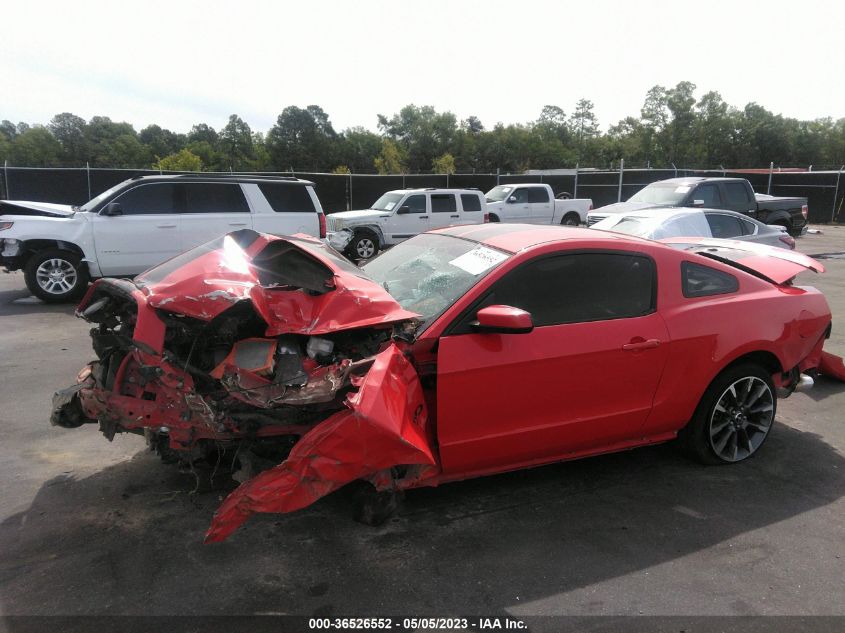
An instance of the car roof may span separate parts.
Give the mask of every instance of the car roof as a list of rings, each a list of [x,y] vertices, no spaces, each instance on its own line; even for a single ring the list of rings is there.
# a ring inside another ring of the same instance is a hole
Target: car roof
[[[409,188],[392,190],[385,193],[403,193],[435,192],[456,193],[464,193],[481,194],[480,189],[476,188],[439,188],[430,187],[426,188]]]
[[[315,185],[312,181],[291,177],[266,175],[209,174],[198,172],[189,174],[167,174],[140,176],[131,177],[127,182],[171,182],[175,181],[188,182],[215,182],[260,183],[275,182],[294,185]]]
[[[689,176],[685,177],[679,177],[656,181],[649,184],[683,185],[681,184],[696,184],[707,181],[711,182],[722,181],[741,181],[741,178],[725,177],[718,177]]]
[[[604,242],[609,246],[618,246],[621,241],[639,245],[646,244],[654,246],[656,242],[626,235],[584,228],[567,227],[555,225],[543,226],[524,224],[498,223],[488,223],[484,224],[461,225],[432,230],[430,233],[448,235],[477,242],[495,248],[513,253],[552,242],[584,241],[592,244]]]

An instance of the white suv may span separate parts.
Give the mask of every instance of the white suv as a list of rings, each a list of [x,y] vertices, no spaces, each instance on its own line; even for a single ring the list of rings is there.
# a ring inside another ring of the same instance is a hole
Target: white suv
[[[206,176],[198,175],[136,177],[118,184],[80,207],[21,201],[3,201],[0,205],[0,264],[8,270],[24,270],[26,285],[32,293],[46,302],[59,302],[77,299],[83,294],[90,278],[109,276],[133,276],[182,252],[235,230],[247,228],[278,235],[301,233],[325,237],[325,217],[312,182],[291,178],[244,176]]]
[[[358,260],[366,260],[375,256],[384,247],[391,246],[425,231],[452,225],[479,224],[488,220],[484,195],[477,189],[429,189],[409,189],[389,191],[380,197],[369,209],[335,213],[328,215],[328,229],[331,233],[346,230],[353,232],[345,252],[352,258]]]

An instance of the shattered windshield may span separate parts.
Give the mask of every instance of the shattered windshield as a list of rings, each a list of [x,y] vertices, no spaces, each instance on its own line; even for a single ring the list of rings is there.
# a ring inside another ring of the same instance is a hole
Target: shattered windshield
[[[491,270],[508,258],[511,254],[473,242],[445,235],[421,234],[397,245],[362,267],[369,278],[382,285],[404,309],[421,314],[425,325],[430,323],[463,295]]]

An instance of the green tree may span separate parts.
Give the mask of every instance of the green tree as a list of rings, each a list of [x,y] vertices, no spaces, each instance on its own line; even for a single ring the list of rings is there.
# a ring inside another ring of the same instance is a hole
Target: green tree
[[[349,167],[345,165],[338,165],[333,169],[331,173],[341,175],[346,175],[351,174]]]
[[[694,95],[696,85],[684,80],[666,92],[666,105],[671,115],[671,119],[667,127],[668,145],[669,152],[668,160],[678,166],[688,165],[692,157],[691,151],[694,134],[694,127],[696,116],[693,108],[696,102]]]
[[[570,118],[569,125],[577,145],[578,157],[579,162],[585,159],[589,160],[589,147],[592,140],[599,135],[599,127],[597,118],[594,112],[594,105],[592,101],[582,98],[576,104],[575,110]]]
[[[50,167],[59,165],[62,151],[61,145],[45,127],[36,125],[18,134],[11,143],[10,162],[18,166],[39,167]]]
[[[153,164],[152,168],[164,171],[195,172],[202,171],[203,166],[201,158],[187,149],[182,150],[159,159]]]
[[[640,145],[643,159],[647,163],[662,161],[666,161],[666,155],[663,145],[664,132],[669,120],[669,113],[667,105],[667,91],[663,86],[655,85],[647,93],[640,114],[640,121],[641,125],[639,134],[641,139]]]
[[[405,173],[404,154],[398,144],[390,139],[383,139],[381,152],[374,160],[374,165],[378,173],[383,175]]]
[[[346,165],[355,173],[363,173],[370,172],[373,168],[375,158],[379,155],[382,149],[382,140],[380,136],[362,127],[353,127],[341,133],[338,139],[338,150],[336,154],[338,161]]]
[[[311,105],[303,109],[296,106],[290,106],[284,109],[277,119],[276,123],[268,133],[267,145],[274,164],[280,169],[325,170],[335,163],[334,151],[337,137],[327,114],[319,106]]]
[[[228,169],[240,171],[249,169],[249,163],[254,157],[253,136],[249,125],[235,113],[229,116],[228,124],[219,132],[220,147],[226,161]]]
[[[61,160],[65,166],[82,166],[87,159],[88,153],[86,142],[86,121],[82,118],[71,113],[66,112],[55,115],[49,123],[48,128],[52,134],[58,141],[62,147]]]
[[[94,116],[85,127],[84,144],[87,155],[86,159],[92,167],[131,168],[138,168],[145,167],[151,163],[152,156],[144,145],[139,141],[137,133],[131,124],[123,122],[114,122],[109,117],[101,116]]]
[[[454,174],[456,170],[455,159],[453,155],[449,153],[446,153],[432,160],[432,171],[437,174]]]
[[[150,153],[155,156],[166,156],[178,152],[184,145],[186,140],[184,135],[179,135],[167,129],[162,128],[156,124],[152,124],[143,129],[138,135],[140,142],[145,145]]]
[[[450,112],[439,113],[431,106],[418,106],[411,104],[404,107],[396,114],[389,118],[383,115],[378,114],[378,127],[388,137],[403,147],[407,153],[407,167],[412,171],[427,170],[434,158],[448,152],[458,130],[456,116]]]

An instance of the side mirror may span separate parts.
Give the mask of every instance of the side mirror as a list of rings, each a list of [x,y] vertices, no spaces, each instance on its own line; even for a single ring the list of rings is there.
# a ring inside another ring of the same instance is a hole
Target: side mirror
[[[517,202],[517,198],[514,194],[507,199],[507,203],[515,203]]]
[[[696,200],[693,200],[691,205],[692,207],[696,207],[703,208],[705,205],[704,200],[698,199],[694,199]]]
[[[534,325],[530,313],[518,308],[502,305],[492,305],[483,308],[476,313],[476,320],[471,325],[474,330],[481,333],[519,334],[532,332]]]
[[[407,205],[403,205],[405,206],[401,206],[397,211],[397,214],[406,214],[411,213],[411,208]]]
[[[120,203],[114,202],[108,204],[100,211],[100,215],[107,216],[119,216],[123,214],[122,209]]]

